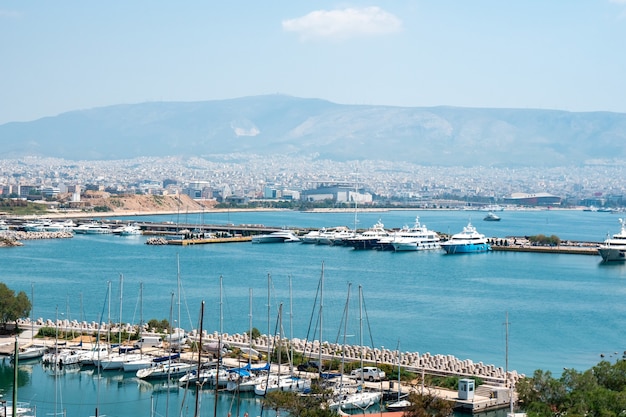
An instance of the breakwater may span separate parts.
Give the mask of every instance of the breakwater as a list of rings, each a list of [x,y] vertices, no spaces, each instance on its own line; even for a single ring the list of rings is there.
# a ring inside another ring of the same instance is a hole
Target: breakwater
[[[399,352],[395,350],[354,345],[346,345],[325,341],[281,338],[277,336],[261,335],[251,341],[247,333],[224,334],[203,332],[202,339],[204,343],[222,341],[226,346],[242,348],[251,346],[259,352],[267,352],[278,346],[289,347],[309,358],[328,360],[343,360],[347,362],[364,362],[377,364],[385,364],[396,368],[399,363],[402,368],[415,373],[442,376],[477,377],[489,383],[509,387],[525,376],[514,370],[505,371],[502,367],[466,359],[462,360],[451,355],[411,352]],[[34,321],[27,319],[18,320],[17,325],[24,330],[32,330],[35,335],[40,327],[54,328],[61,332],[75,334],[77,338],[84,334],[90,335],[122,332],[135,335],[139,330],[137,325],[125,324],[121,326],[114,324],[68,320],[45,320],[41,318]],[[189,340],[196,342],[200,340],[198,331],[195,329],[188,333]],[[143,334],[156,333],[146,325],[142,329]],[[54,339],[48,341],[54,344]],[[1,352],[7,354],[11,352]]]

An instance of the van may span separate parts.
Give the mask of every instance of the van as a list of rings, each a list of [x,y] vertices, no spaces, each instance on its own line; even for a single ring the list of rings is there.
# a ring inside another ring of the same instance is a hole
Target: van
[[[155,347],[159,348],[162,347],[163,341],[161,337],[157,336],[144,336],[134,344],[135,349],[136,348],[151,347]]]

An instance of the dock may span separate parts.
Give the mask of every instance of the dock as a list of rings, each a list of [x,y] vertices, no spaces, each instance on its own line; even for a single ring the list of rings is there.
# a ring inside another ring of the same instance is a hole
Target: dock
[[[166,239],[168,245],[178,245],[182,246],[202,244],[230,243],[246,242],[250,242],[253,238],[250,236],[239,236],[235,237],[211,238],[196,238],[174,239]]]

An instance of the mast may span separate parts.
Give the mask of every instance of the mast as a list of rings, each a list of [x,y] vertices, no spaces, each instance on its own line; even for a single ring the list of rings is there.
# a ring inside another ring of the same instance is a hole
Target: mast
[[[182,330],[181,315],[181,288],[180,267],[179,254],[177,254],[177,291],[178,319],[178,328]],[[170,342],[172,341],[172,337],[170,337]],[[177,338],[178,340],[178,336],[177,334]]]
[[[140,282],[140,322],[138,332],[139,341],[141,339],[143,328],[143,282]],[[143,343],[141,343],[140,346],[140,353],[142,356],[143,352]]]
[[[322,262],[322,265],[320,281],[320,296],[319,319],[320,324],[319,329],[319,349],[318,370],[320,379],[321,381],[322,369],[322,342],[323,314],[322,315],[323,309],[323,303],[324,269],[324,262]]]
[[[364,355],[363,336],[363,330],[362,307],[362,287],[363,286],[359,285],[359,333],[360,341],[361,355],[360,353],[361,359],[360,363],[361,369],[361,383],[363,386],[364,380],[364,372],[363,367],[364,363],[363,359]]]
[[[347,326],[349,306],[350,293],[352,284],[348,282],[348,292],[345,309],[344,316],[344,324],[343,339],[342,356],[340,372],[341,374],[340,380],[340,384],[343,385],[342,383],[344,371],[344,367],[346,350]]]
[[[119,317],[118,339],[119,346],[118,347],[118,353],[121,353],[122,337],[122,309],[123,301],[122,303],[123,297],[123,274],[120,274],[120,296]]]
[[[356,176],[355,185],[354,206],[354,231],[356,234],[358,221],[357,215],[358,213],[358,171],[357,169]]]
[[[197,374],[198,380],[196,383],[195,409],[194,417],[199,417],[199,403],[200,391],[199,393],[200,385],[201,359],[202,345],[202,340],[203,322],[205,302],[204,303],[204,299],[201,303],[200,321],[199,330],[199,334],[198,357],[198,361]]]
[[[253,289],[249,287],[249,342],[249,349],[248,360],[248,364],[251,368],[252,360],[252,353],[251,355],[252,349],[252,303]]]
[[[289,286],[290,308],[290,334],[289,339],[290,341],[289,345],[290,349],[289,356],[289,370],[293,375],[293,343],[290,343],[293,339],[293,312],[292,289],[292,278],[289,274]]]
[[[267,341],[268,363],[270,363],[271,359],[271,341],[270,337],[271,333],[270,312],[271,307],[270,300],[271,294],[270,296],[271,280],[271,276],[268,272],[267,280],[268,284],[267,295],[267,326],[268,324]]]
[[[168,390],[167,388],[166,403],[166,412],[165,416],[168,417],[169,411],[169,389],[171,382],[171,368],[172,370],[171,362],[172,356],[171,349],[169,349],[168,358],[167,384]],[[170,323],[169,327],[170,343],[171,345],[172,335],[172,316],[173,312],[174,292],[171,292],[170,311],[169,317]]]
[[[12,409],[12,416],[17,416],[18,400],[17,401],[18,379],[18,373],[19,351],[19,344],[18,337],[17,333],[15,337],[14,354],[14,360],[13,381],[13,385],[12,402],[13,400]],[[56,372],[56,366],[55,369]]]
[[[220,274],[219,283],[220,288],[219,293],[219,326],[218,349],[217,364],[215,380],[215,389],[214,412],[214,416],[217,416],[217,410],[219,387],[219,372],[221,364],[222,335],[223,331],[222,327],[223,323],[223,315],[222,292],[222,283],[223,279]]]

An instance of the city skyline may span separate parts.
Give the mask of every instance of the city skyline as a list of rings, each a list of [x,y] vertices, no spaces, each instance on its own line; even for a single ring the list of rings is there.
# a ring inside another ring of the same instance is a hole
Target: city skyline
[[[513,168],[420,166],[415,164],[384,161],[355,161],[344,163],[327,160],[315,160],[304,158],[289,158],[279,154],[272,157],[253,155],[225,155],[217,160],[208,160],[201,158],[141,158],[113,161],[71,161],[53,158],[0,159],[0,187],[21,184],[25,186],[81,185],[96,185],[121,192],[164,192],[164,180],[179,182],[174,187],[177,192],[194,182],[232,196],[254,198],[262,195],[268,186],[281,191],[299,191],[314,189],[321,183],[334,183],[354,184],[379,198],[415,200],[445,195],[478,196],[500,201],[516,193],[549,193],[560,197],[569,204],[597,204],[602,201],[611,206],[624,205],[624,167],[620,165],[611,166],[561,167],[541,169],[526,167]]]
[[[4,3],[0,9],[0,33],[5,41],[1,49],[7,65],[0,70],[4,101],[0,104],[0,124],[16,121],[27,121],[75,110],[119,104],[159,101],[200,101],[279,93],[303,97],[315,97],[342,104],[366,104],[415,107],[441,105],[467,107],[557,109],[576,112],[595,111],[626,112],[624,101],[626,57],[619,53],[626,31],[626,1],[620,0],[542,2],[538,1],[490,2],[422,2],[414,1],[367,3],[359,1],[347,3],[323,1],[312,4],[281,1],[270,4],[249,2],[162,4],[144,2],[87,4],[65,1],[53,3]]]

